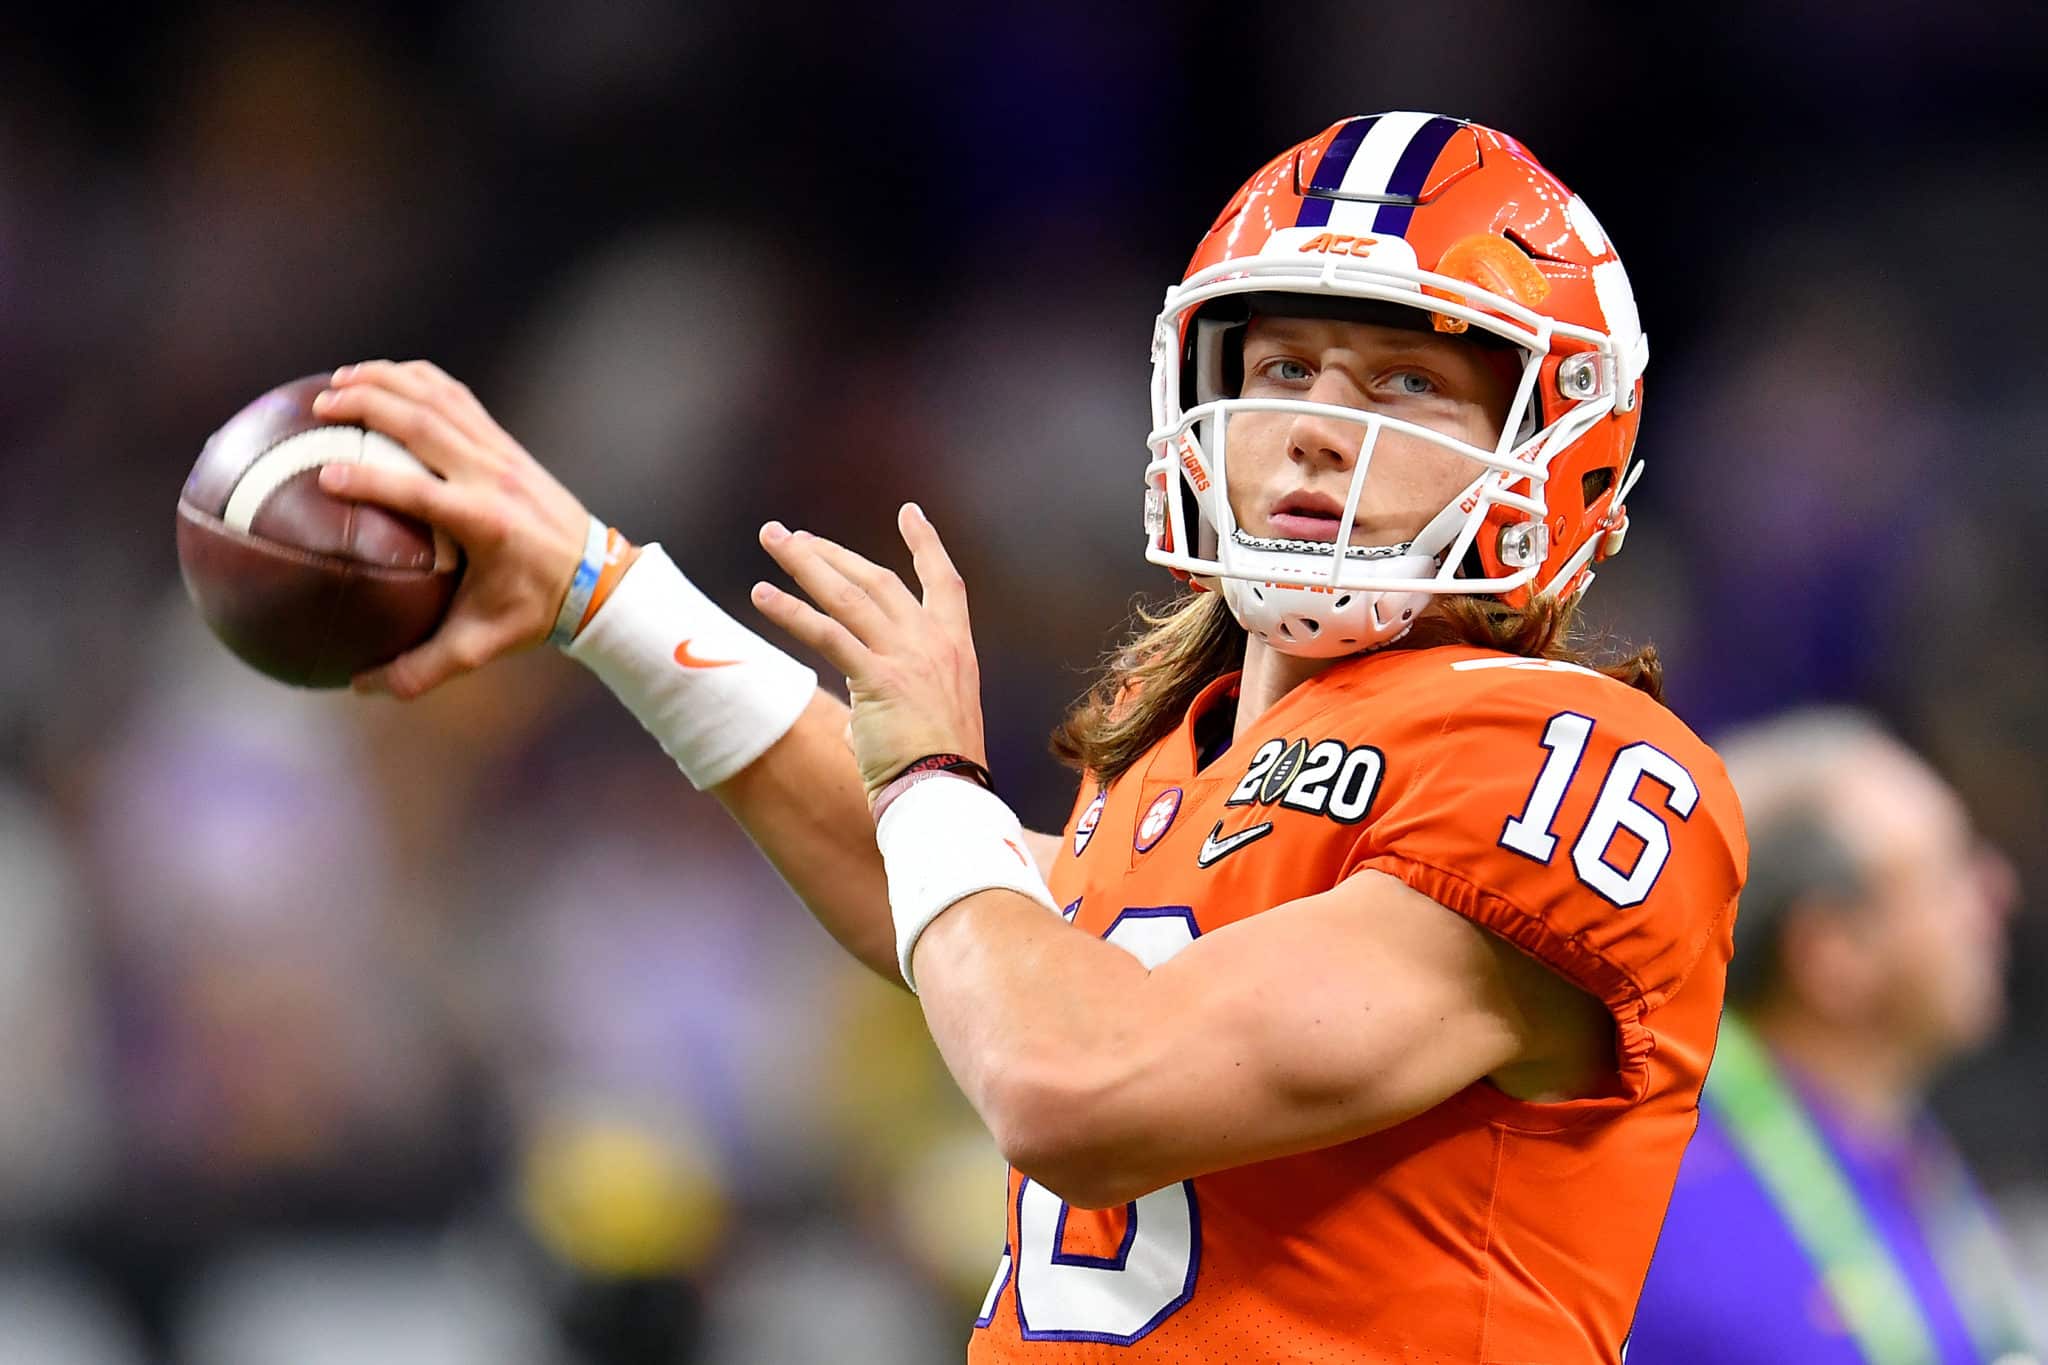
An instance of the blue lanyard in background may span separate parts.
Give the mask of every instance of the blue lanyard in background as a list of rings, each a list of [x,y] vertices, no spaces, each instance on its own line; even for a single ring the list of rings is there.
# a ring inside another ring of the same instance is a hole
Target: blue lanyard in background
[[[1838,1158],[1759,1040],[1734,1012],[1725,1013],[1703,1104],[1715,1115],[1821,1279],[1822,1285],[1868,1365],[1934,1365],[1941,1359],[1908,1279],[1867,1214]],[[1927,1236],[1944,1284],[1958,1306],[1981,1358],[2003,1365],[2035,1365],[2020,1307],[2023,1296],[1994,1221],[1954,1153],[1941,1143],[1922,1143],[1922,1166],[1935,1188],[1914,1199],[1914,1215]]]
[[[1716,1116],[1821,1278],[1822,1284],[1868,1365],[1935,1365],[1940,1359],[1909,1283],[1867,1215],[1823,1136],[1778,1073],[1764,1047],[1732,1012],[1723,1016],[1711,1072],[1701,1100]]]

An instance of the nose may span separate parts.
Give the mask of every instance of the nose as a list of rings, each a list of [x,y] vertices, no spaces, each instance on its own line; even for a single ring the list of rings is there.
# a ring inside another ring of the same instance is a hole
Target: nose
[[[1302,413],[1294,415],[1289,432],[1289,452],[1293,460],[1309,464],[1325,464],[1340,471],[1351,469],[1357,461],[1366,430],[1361,412],[1359,421],[1350,421],[1319,414]],[[1332,406],[1355,407],[1358,395],[1344,376],[1332,370],[1325,370],[1317,379],[1306,396],[1308,401]]]

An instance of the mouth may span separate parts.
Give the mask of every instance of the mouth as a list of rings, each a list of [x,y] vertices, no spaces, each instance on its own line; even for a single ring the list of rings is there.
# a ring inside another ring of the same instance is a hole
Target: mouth
[[[1270,503],[1263,531],[1249,531],[1241,525],[1233,530],[1233,541],[1247,549],[1268,552],[1313,553],[1322,557],[1336,541],[1343,521],[1343,503],[1329,494],[1304,490],[1287,494]],[[1413,541],[1376,545],[1357,543],[1371,533],[1364,526],[1354,525],[1351,542],[1340,549],[1344,560],[1369,561],[1396,558],[1409,554]]]
[[[1337,539],[1343,516],[1343,504],[1327,494],[1308,492],[1288,494],[1274,504],[1268,514],[1269,535],[1289,540],[1328,543]]]

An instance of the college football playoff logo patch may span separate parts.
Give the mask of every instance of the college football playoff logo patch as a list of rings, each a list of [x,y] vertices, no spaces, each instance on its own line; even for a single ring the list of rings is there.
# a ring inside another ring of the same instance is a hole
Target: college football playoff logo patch
[[[1264,742],[1255,753],[1243,779],[1224,803],[1228,807],[1257,804],[1325,816],[1345,824],[1359,823],[1369,812],[1384,777],[1384,754],[1374,746],[1350,745],[1336,739],[1289,741],[1275,737]]]

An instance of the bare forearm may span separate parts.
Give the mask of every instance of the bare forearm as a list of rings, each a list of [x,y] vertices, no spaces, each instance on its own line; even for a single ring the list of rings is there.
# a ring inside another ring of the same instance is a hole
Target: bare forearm
[[[1113,1207],[1179,1179],[1320,1144],[1297,1133],[1262,1131],[1277,1112],[1299,1111],[1308,1097],[1274,1088],[1268,1067],[1257,1065],[1264,1043],[1237,1002],[1190,996],[1119,948],[1073,930],[1021,897],[992,891],[969,898],[933,924],[919,944],[915,963],[928,1027],[955,1077],[1012,1165],[1076,1207]]]
[[[712,791],[819,921],[848,952],[885,979],[901,985],[883,866],[861,777],[845,738],[847,707],[820,690],[790,732],[750,765]]]
[[[1154,973],[1125,950],[1075,930],[1020,895],[994,890],[968,898],[932,924],[919,944],[915,965],[926,1022],[950,1069],[1012,1165],[1076,1207],[1114,1207],[1181,1178],[1322,1144],[1260,1129],[1274,1112],[1298,1108],[1308,1097],[1275,1090],[1269,1068],[1245,1064],[1264,1050],[1234,985],[1201,995],[1182,991],[1171,969]]]
[[[934,921],[917,943],[915,965],[927,1025],[954,1077],[1013,1165],[1043,1180],[1089,1134],[1091,1095],[1108,1076],[1103,1059],[1134,1056],[1139,1040],[1131,1035],[1148,972],[1132,955],[1076,930],[1022,895],[998,890],[971,895]]]
[[[1325,893],[1216,930],[1151,971],[1124,950],[1072,928],[1020,895],[995,890],[967,897],[934,921],[917,944],[915,967],[927,1022],[950,1068],[1014,1165],[1073,1204],[1094,1207],[1122,1202],[1177,1179],[1344,1141],[1409,1118],[1518,1058],[1530,1034],[1497,970],[1499,955],[1483,931],[1388,878],[1369,873]]]
[[[846,740],[847,705],[820,690],[793,729],[751,765],[711,790],[827,930],[848,952],[892,984],[902,985],[884,868],[863,783]],[[1048,872],[1060,846],[1058,835],[1024,831],[1026,847],[1043,875]]]

